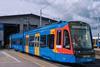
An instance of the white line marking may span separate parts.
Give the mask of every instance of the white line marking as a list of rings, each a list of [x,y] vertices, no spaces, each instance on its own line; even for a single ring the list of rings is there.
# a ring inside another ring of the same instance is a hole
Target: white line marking
[[[2,52],[3,54],[9,57],[18,62],[22,62],[21,61],[7,53],[3,51]]]

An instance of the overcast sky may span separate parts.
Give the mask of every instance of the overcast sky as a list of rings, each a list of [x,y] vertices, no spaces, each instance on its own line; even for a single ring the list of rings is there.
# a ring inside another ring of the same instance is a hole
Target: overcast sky
[[[25,14],[32,13],[38,15],[40,15],[40,9],[42,9],[42,14],[43,12],[42,16],[54,19],[61,20],[68,20],[66,21],[73,20],[81,20],[86,22],[90,24],[92,28],[93,34],[93,35],[97,35],[98,32],[100,32],[100,20],[99,22],[100,18],[100,0],[0,0],[0,16],[9,15]]]

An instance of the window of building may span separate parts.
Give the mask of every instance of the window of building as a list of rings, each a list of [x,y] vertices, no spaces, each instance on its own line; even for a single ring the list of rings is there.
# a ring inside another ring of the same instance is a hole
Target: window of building
[[[38,26],[39,25],[35,25],[27,24],[29,25],[25,24],[23,26],[24,31],[32,30],[37,28]]]

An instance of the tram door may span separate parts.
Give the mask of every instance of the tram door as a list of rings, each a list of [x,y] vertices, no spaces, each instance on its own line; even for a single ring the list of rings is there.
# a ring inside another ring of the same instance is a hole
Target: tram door
[[[35,49],[35,55],[38,56],[39,56],[39,52],[40,42],[40,34],[38,33],[36,34],[35,35],[35,41],[34,45]]]
[[[29,53],[29,40],[28,42],[29,38],[29,35],[26,35],[26,41],[25,52],[28,53]]]

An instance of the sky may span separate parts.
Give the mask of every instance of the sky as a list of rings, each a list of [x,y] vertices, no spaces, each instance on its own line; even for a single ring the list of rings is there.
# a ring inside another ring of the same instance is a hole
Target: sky
[[[30,14],[30,13],[38,15],[40,15],[40,10],[42,10],[42,16],[49,18],[55,19],[58,20],[64,20],[68,21],[73,20],[78,20],[86,22],[90,24],[92,29],[93,36],[97,36],[97,33],[100,33],[100,0],[0,0],[0,16],[11,15],[26,14]]]

